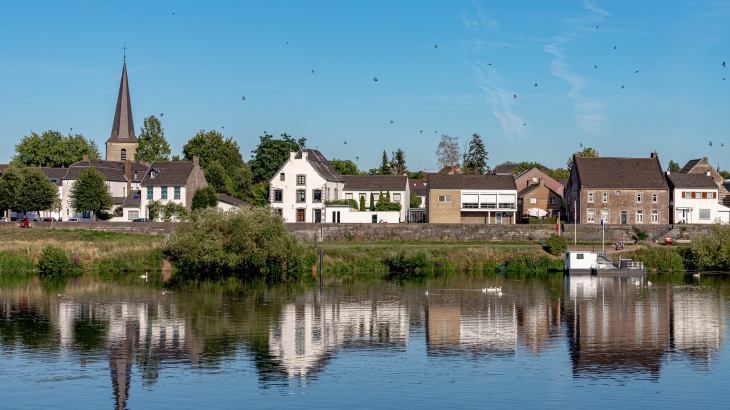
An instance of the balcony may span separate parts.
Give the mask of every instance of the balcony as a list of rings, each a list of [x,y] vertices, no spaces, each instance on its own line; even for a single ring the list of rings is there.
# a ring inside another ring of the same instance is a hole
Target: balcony
[[[512,209],[516,209],[516,203],[483,203],[479,204],[475,203],[462,203],[461,209],[480,209],[485,210]]]

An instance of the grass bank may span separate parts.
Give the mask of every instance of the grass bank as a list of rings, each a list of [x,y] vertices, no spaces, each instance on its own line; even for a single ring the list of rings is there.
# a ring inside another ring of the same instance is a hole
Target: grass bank
[[[0,273],[16,273],[36,270],[43,249],[49,246],[55,246],[63,249],[79,270],[101,270],[113,272],[156,270],[161,268],[163,236],[131,234],[79,230],[29,229],[20,229],[15,226],[0,228]]]

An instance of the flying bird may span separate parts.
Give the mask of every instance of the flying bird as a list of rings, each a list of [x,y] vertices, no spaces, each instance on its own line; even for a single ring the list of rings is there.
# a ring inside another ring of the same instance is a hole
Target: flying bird
[[[600,26],[596,26],[596,29],[600,28],[598,27]]]
[[[523,123],[523,126],[526,126],[526,123]]]
[[[597,68],[597,65],[594,65],[594,68]]]
[[[584,144],[580,143],[580,147],[583,147],[583,145]]]
[[[723,61],[722,65],[725,69],[726,63],[725,65],[725,61]]]
[[[393,120],[390,120],[391,125],[393,122]]]
[[[314,73],[314,70],[311,70],[311,73]]]
[[[347,144],[346,140],[343,140],[345,145]]]
[[[163,117],[164,115],[164,113],[161,113],[160,116]]]
[[[624,85],[623,84],[621,88],[624,89]]]
[[[70,134],[73,130],[73,128],[70,128]]]
[[[536,82],[534,86],[537,87],[538,85]]]
[[[722,79],[722,80],[726,80],[723,76]]]
[[[487,64],[490,66],[493,64],[491,63]]]
[[[288,41],[286,43],[288,46]]]
[[[373,77],[373,81],[377,82],[378,81],[377,77]]]
[[[515,93],[514,95],[513,93],[513,98],[517,98]]]
[[[721,143],[721,147],[724,147],[724,145],[725,144]]]
[[[614,46],[614,50],[618,49],[616,48],[618,47]]]
[[[359,157],[355,157],[356,159],[357,162],[359,159]]]
[[[639,74],[639,70],[636,70],[636,74]]]
[[[222,126],[220,127],[223,129],[226,127]]]
[[[438,48],[439,47],[435,44],[434,43],[434,48]]]
[[[246,100],[245,96],[242,95],[242,100]]]
[[[422,134],[423,130],[420,130],[420,134]]]
[[[437,133],[437,131],[433,131],[436,133]]]
[[[712,143],[713,142],[709,141],[709,146],[712,147]]]
[[[174,11],[172,14],[175,15]]]

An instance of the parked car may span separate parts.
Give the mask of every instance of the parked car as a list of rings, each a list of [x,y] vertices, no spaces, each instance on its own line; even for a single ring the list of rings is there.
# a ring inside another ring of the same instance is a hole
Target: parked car
[[[70,222],[78,222],[81,221],[77,218],[71,218],[67,221]]]
[[[7,222],[10,220],[6,217],[0,217],[0,222]]]
[[[137,218],[139,219],[135,219],[131,222],[153,222],[149,219],[145,218]]]
[[[57,221],[56,220],[56,218],[50,217],[44,217],[41,219],[45,222]]]
[[[29,219],[26,218],[19,221],[19,225],[18,223],[19,228],[28,228],[30,227],[29,222],[30,222]]]

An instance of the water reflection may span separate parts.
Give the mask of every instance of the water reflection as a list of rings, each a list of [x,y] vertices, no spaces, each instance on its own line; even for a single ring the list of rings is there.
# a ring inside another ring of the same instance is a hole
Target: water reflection
[[[727,284],[723,278],[704,279],[702,284],[686,282],[684,277],[658,277],[650,287],[645,276],[554,276],[542,278],[471,277],[465,276],[402,282],[372,280],[327,286],[323,292],[301,285],[261,288],[233,294],[195,289],[180,289],[164,296],[148,284],[122,284],[93,277],[74,280],[58,293],[45,288],[37,278],[4,285],[0,290],[0,352],[21,353],[38,362],[52,362],[57,357],[67,357],[79,366],[65,371],[74,375],[93,363],[103,363],[109,378],[113,408],[127,408],[137,386],[155,386],[164,372],[174,376],[192,369],[209,378],[240,360],[252,361],[261,387],[283,385],[309,388],[336,358],[359,353],[363,361],[388,361],[390,356],[419,355],[434,360],[514,360],[530,356],[545,368],[561,366],[555,355],[567,358],[574,378],[659,381],[663,368],[676,361],[688,363],[697,371],[708,371],[723,349],[727,322]],[[491,286],[502,286],[502,294],[480,290]]]

